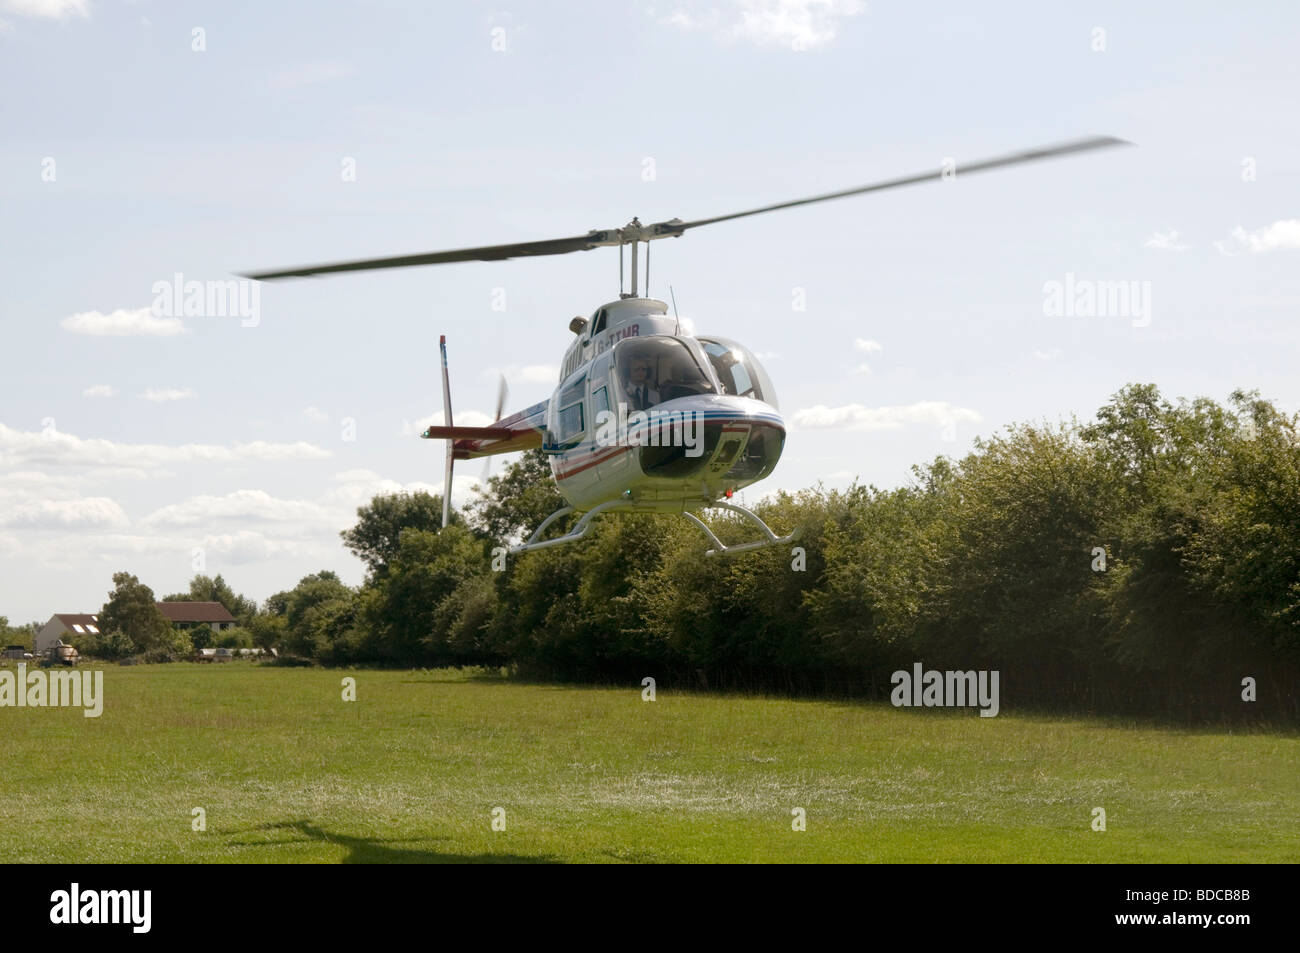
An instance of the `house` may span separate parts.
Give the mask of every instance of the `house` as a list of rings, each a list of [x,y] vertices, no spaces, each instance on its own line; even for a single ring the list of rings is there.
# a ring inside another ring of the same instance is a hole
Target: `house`
[[[90,614],[78,614],[56,613],[35,636],[33,651],[36,656],[42,656],[60,641],[64,640],[73,645],[87,634],[99,636],[98,615]]]
[[[235,619],[221,603],[213,601],[207,602],[172,601],[156,603],[159,609],[174,626],[184,629],[190,629],[206,623],[215,632],[234,627],[236,623]]]
[[[235,618],[218,602],[205,602],[177,601],[155,603],[160,611],[174,626],[184,629],[191,629],[198,625],[209,625],[213,631],[221,631],[236,626]],[[55,613],[35,637],[33,650],[36,656],[42,656],[60,640],[75,645],[84,635],[100,635],[98,615],[94,614],[77,614]]]

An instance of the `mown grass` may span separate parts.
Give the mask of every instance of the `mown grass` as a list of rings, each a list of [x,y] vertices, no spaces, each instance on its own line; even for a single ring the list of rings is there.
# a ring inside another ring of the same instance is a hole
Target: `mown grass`
[[[602,689],[522,684],[467,672],[285,669],[238,662],[225,665],[104,666],[106,708],[98,720],[69,709],[0,709],[4,765],[0,777],[0,862],[377,862],[560,861],[1271,862],[1300,860],[1300,740],[1292,733],[1175,730],[1100,720],[894,709],[882,704],[667,692],[645,703],[639,685]],[[356,678],[357,702],[342,701],[341,678]],[[1091,830],[1093,807],[1106,809],[1107,831]],[[795,807],[806,810],[806,832],[791,830]],[[206,831],[191,830],[195,807],[206,811]],[[505,831],[492,830],[492,810],[505,809]]]

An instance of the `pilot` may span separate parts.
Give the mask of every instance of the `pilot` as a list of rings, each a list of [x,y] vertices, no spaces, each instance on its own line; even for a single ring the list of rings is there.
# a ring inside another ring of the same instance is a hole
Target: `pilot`
[[[632,410],[646,410],[660,402],[660,391],[655,387],[651,372],[651,365],[649,359],[639,356],[633,356],[630,361],[627,388],[627,395]]]

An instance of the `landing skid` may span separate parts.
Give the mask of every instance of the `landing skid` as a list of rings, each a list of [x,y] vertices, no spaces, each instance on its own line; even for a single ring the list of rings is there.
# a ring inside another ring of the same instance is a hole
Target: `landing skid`
[[[585,513],[568,533],[551,539],[539,540],[540,536],[553,522],[575,511],[571,505],[558,510],[541,523],[527,542],[509,549],[510,554],[517,554],[577,541],[585,537],[595,517],[605,512],[649,512],[646,508],[625,500],[612,500],[598,505]],[[694,514],[686,511],[682,514],[702,531],[716,548],[705,551],[707,556],[723,553],[737,553],[790,543],[797,537],[798,529],[785,537],[778,537],[757,514],[739,505],[719,501],[708,504],[705,508],[720,508],[741,514],[759,528],[766,538],[746,543],[729,546],[722,543],[707,525]]]

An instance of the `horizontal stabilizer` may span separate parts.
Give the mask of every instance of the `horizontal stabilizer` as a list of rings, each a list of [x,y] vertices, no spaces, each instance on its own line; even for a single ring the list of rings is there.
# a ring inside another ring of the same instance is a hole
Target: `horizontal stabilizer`
[[[507,439],[518,433],[507,428],[493,427],[439,426],[430,426],[420,436],[426,439],[458,439],[495,440]]]
[[[420,435],[429,439],[447,439],[452,441],[454,459],[464,460],[505,453],[517,452],[540,448],[543,444],[543,434],[541,430],[527,427],[515,428],[491,427],[431,426]]]
[[[446,426],[430,426],[421,435],[424,439],[449,439],[454,459],[461,460],[542,448],[544,441],[547,401],[543,401],[495,422],[490,427]]]

